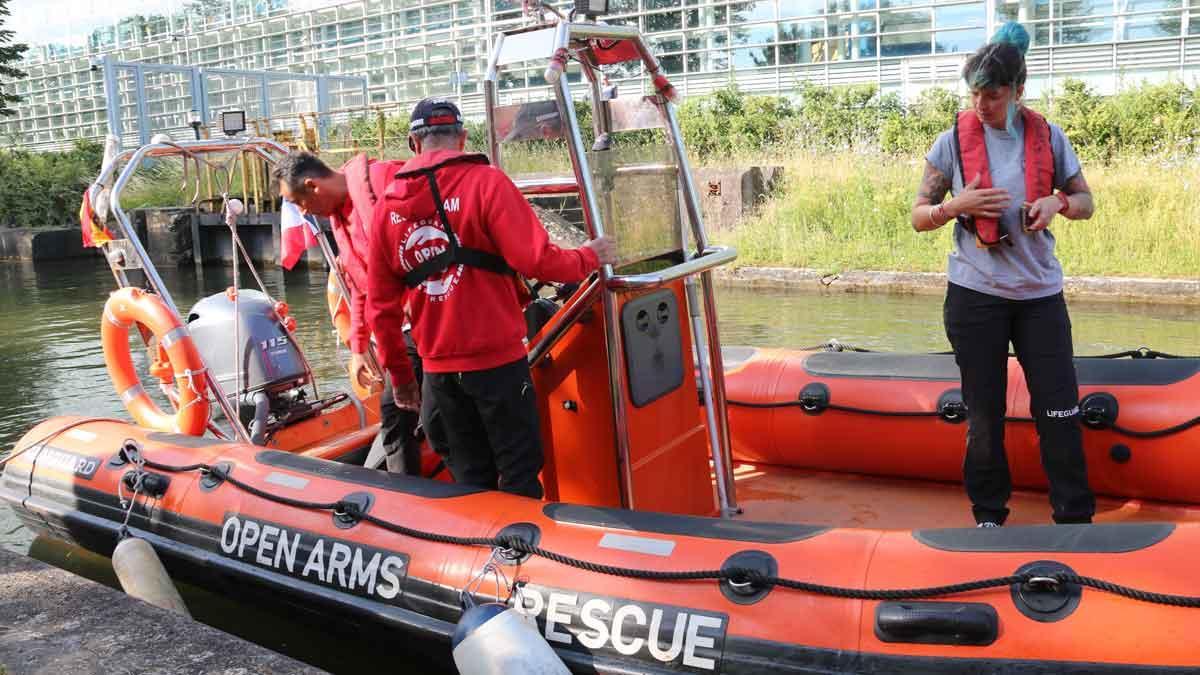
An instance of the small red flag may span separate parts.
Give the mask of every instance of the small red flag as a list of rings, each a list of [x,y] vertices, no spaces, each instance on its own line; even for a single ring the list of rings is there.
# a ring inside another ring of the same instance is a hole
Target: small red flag
[[[101,223],[91,204],[89,187],[84,193],[79,215],[81,226],[83,247],[98,247],[105,243],[111,241],[115,238],[109,230]]]
[[[318,243],[313,223],[302,214],[296,204],[287,200],[283,200],[281,211],[281,265],[286,269],[291,269],[307,249]]]

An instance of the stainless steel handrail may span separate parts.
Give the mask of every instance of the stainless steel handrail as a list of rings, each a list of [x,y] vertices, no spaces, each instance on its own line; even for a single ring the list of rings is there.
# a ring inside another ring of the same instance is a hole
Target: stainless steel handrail
[[[627,508],[635,508],[633,486],[631,449],[626,415],[624,349],[619,330],[619,307],[614,293],[608,292],[607,285],[613,276],[612,265],[602,265],[599,272],[600,283],[606,286],[601,296],[604,313],[606,352],[608,362],[610,391],[613,410],[614,431],[620,467],[619,483],[621,487],[622,505]],[[598,206],[586,152],[579,130],[578,118],[575,113],[567,77],[559,77],[555,91],[560,108],[565,113],[569,131],[568,146],[576,179],[581,188],[580,201],[586,223],[594,239],[605,235],[603,217]]]
[[[660,106],[677,164],[619,167],[614,174],[632,174],[677,171],[698,251],[694,257],[690,248],[683,251],[684,262],[650,274],[615,275],[611,265],[602,266],[598,280],[561,312],[529,353],[531,363],[543,358],[592,301],[592,293],[598,293],[602,302],[610,384],[622,506],[635,509],[630,440],[626,422],[626,393],[623,346],[619,330],[619,298],[621,293],[657,288],[681,279],[688,279],[688,303],[698,351],[705,364],[701,366],[710,448],[719,483],[717,492],[722,517],[736,513],[724,402],[724,391],[720,360],[711,269],[736,259],[735,249],[708,245],[699,211],[699,204],[670,102],[665,98],[670,92],[662,92]],[[519,183],[522,193],[533,195],[577,190],[586,223],[592,238],[606,234],[598,199],[611,198],[611,194],[597,195],[587,152],[580,136],[567,77],[562,77],[561,50],[593,38],[632,41],[648,73],[660,74],[658,62],[636,27],[558,22],[547,57],[554,59],[546,74],[568,127],[567,142],[575,177],[574,185],[559,177],[527,179]],[[497,103],[498,58],[503,44],[503,32],[492,54],[484,83],[489,142],[495,164],[499,164],[499,144],[495,135],[492,109]],[[587,73],[596,116],[604,111],[594,73]],[[698,296],[694,275],[703,280],[703,303]],[[591,66],[586,59],[580,59],[586,72]]]
[[[579,186],[575,179],[570,177],[555,176],[553,177],[517,179],[513,181],[522,194],[543,195],[572,194],[579,192]]]
[[[144,146],[134,151],[115,183],[110,194],[110,207],[125,239],[129,241],[140,261],[145,275],[151,286],[175,316],[180,317],[180,313],[165,283],[159,275],[128,217],[120,205],[120,193],[124,189],[142,161],[150,156],[179,156],[184,154],[174,143],[168,144],[159,143]],[[218,404],[238,439],[246,444],[251,442],[247,431],[211,369],[205,364],[204,372],[209,388],[214,394]],[[243,145],[245,141],[220,148],[235,150]],[[197,149],[198,143],[193,141],[186,149]]]
[[[122,153],[101,170],[100,176],[90,189],[94,190],[116,170],[116,166],[122,161],[126,163],[111,189],[110,207],[118,226],[140,260],[144,272],[152,288],[177,317],[182,317],[165,283],[151,261],[128,216],[120,204],[120,195],[143,160],[150,158],[181,156],[185,158],[196,157],[198,153],[227,152],[254,152],[271,162],[278,161],[268,153],[276,153],[280,156],[288,154],[288,149],[273,139],[261,138],[238,138],[234,139],[208,139],[197,141],[174,141],[147,145]],[[213,372],[205,364],[205,375],[209,387],[239,440],[250,444],[249,434]],[[341,287],[345,289],[345,284],[327,248],[322,246],[322,253]],[[240,247],[235,245],[233,254],[237,260]]]
[[[703,272],[732,261],[738,256],[735,248],[722,246],[714,246],[706,249],[699,255],[691,259],[658,272],[634,275],[612,276],[607,283],[608,289],[633,290],[653,289],[682,278]]]
[[[717,493],[724,500],[720,505],[721,517],[731,517],[740,512],[736,496],[736,484],[733,476],[731,442],[728,422],[723,361],[712,273],[710,268],[700,274],[703,295],[706,345],[697,337],[697,343],[700,347],[699,358],[704,359],[703,349],[707,349],[708,369],[700,368],[706,390],[705,401],[710,424],[715,423],[715,430],[710,431],[710,436],[716,443],[712,448],[714,467],[717,479],[725,488]],[[709,247],[698,196],[687,156],[682,147],[682,135],[674,108],[670,102],[664,101],[660,107],[668,123],[667,129],[677,156],[685,204],[697,248],[705,252]],[[689,300],[694,300],[695,288],[692,284]]]

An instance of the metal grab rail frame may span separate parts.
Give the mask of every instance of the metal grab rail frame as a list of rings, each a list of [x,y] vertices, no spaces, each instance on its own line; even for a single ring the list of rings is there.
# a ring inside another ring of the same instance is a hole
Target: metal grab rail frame
[[[630,275],[615,276],[608,281],[607,288],[617,290],[634,290],[653,289],[685,277],[705,272],[735,259],[737,254],[735,249],[723,246],[715,246],[704,249],[695,258],[688,253],[685,261],[658,272]]]
[[[122,162],[126,162],[111,188],[110,207],[121,233],[130,243],[152,288],[182,324],[182,317],[165,283],[159,275],[128,216],[120,204],[120,194],[144,159],[165,157],[194,157],[197,153],[218,152],[254,152],[270,163],[278,162],[278,157],[271,157],[272,152],[282,156],[290,151],[272,138],[244,138],[223,140],[177,141],[144,145],[135,150],[122,151],[102,168],[100,174],[88,189],[92,202],[104,183],[116,172],[116,167]],[[205,364],[204,370],[207,383],[239,441],[250,444],[249,434],[210,368]],[[321,251],[342,292],[348,288],[332,257],[332,253],[323,234],[319,239],[322,243]],[[129,286],[128,281],[111,260],[106,260],[113,269],[119,286]],[[239,250],[230,252],[236,257]]]
[[[632,509],[634,505],[630,446],[625,417],[625,376],[623,346],[618,328],[619,316],[614,291],[650,289],[699,274],[702,280],[704,328],[701,336],[699,305],[694,282],[688,283],[688,302],[696,339],[708,426],[711,455],[717,477],[717,493],[720,517],[730,518],[737,512],[725,402],[723,364],[721,360],[711,268],[737,258],[735,249],[724,247],[710,247],[704,229],[697,193],[691,176],[673,104],[660,96],[659,107],[668,133],[697,250],[695,257],[684,248],[685,261],[655,273],[634,275],[615,275],[611,265],[601,266],[598,283],[604,311],[605,334],[616,441],[621,473],[620,483],[623,506]],[[584,218],[591,238],[604,236],[605,229],[577,119],[565,70],[556,78],[547,76],[569,128],[567,143]],[[561,21],[554,25],[552,54],[569,48],[572,38],[631,40],[649,72],[658,72],[658,63],[636,28]],[[505,34],[498,35],[484,80],[485,111],[489,147],[493,163],[500,164],[500,143],[494,128],[494,109],[497,104],[498,70]],[[591,295],[591,288],[571,305],[531,353],[531,362],[541,358],[581,313],[582,299]],[[596,132],[607,131],[606,106],[590,63],[582,63],[591,91]],[[538,194],[543,187],[562,187],[566,182],[559,177],[527,181],[522,193]]]

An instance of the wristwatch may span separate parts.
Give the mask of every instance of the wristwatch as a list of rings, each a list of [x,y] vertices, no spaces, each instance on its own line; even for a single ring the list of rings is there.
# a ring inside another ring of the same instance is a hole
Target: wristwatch
[[[1062,204],[1062,208],[1059,213],[1065,213],[1069,210],[1070,206],[1068,196],[1064,193],[1060,191],[1055,193],[1055,195],[1059,200]]]

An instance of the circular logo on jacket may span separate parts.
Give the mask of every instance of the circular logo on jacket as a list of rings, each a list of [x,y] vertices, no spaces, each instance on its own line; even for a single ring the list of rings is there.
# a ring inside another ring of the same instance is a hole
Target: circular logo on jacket
[[[401,263],[406,272],[446,251],[449,245],[449,238],[445,231],[433,224],[428,220],[422,220],[415,223],[406,234],[399,254]],[[442,272],[432,275],[420,284],[419,288],[423,290],[431,301],[440,301],[445,299],[453,292],[461,278],[463,268],[463,264],[452,264]]]

